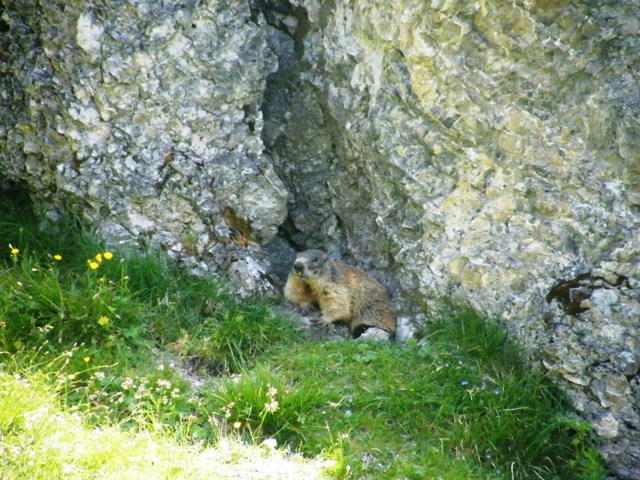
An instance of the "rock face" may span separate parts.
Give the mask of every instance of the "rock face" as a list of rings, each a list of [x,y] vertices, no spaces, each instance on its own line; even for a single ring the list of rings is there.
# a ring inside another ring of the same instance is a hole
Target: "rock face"
[[[282,230],[299,247],[321,246],[358,259],[365,266],[383,271],[405,313],[415,314],[415,301],[425,301],[435,309],[442,297],[454,296],[483,311],[500,316],[513,336],[526,345],[534,358],[562,380],[582,416],[591,422],[601,439],[602,452],[621,478],[640,478],[640,185],[640,40],[640,4],[636,2],[599,2],[591,6],[565,0],[540,2],[383,0],[362,2],[308,0],[286,3],[266,2],[263,6],[269,26],[269,43],[279,57],[279,70],[269,78],[263,111],[265,116],[264,141],[289,192],[289,220]]]
[[[249,5],[243,1],[193,1],[179,2],[135,1],[64,1],[46,2],[14,2],[2,13],[2,67],[0,140],[4,147],[0,154],[1,172],[7,177],[25,182],[51,217],[72,207],[98,225],[102,236],[112,242],[133,242],[160,245],[177,257],[207,257],[210,263],[237,273],[240,282],[253,282],[249,272],[263,271],[267,264],[258,251],[248,256],[246,245],[270,240],[286,217],[286,190],[263,153],[261,104],[267,75],[278,65],[266,42],[266,29],[253,21]]]
[[[606,458],[621,478],[640,479],[640,39],[639,2],[394,0],[351,2],[344,0],[169,1],[48,2],[37,10],[26,1],[9,5],[0,18],[1,93],[0,170],[5,177],[26,182],[51,216],[72,207],[94,221],[107,239],[159,244],[176,256],[229,272],[245,290],[272,291],[266,259],[269,255],[275,272],[285,272],[293,249],[324,248],[373,272],[388,285],[404,318],[420,319],[418,303],[437,308],[443,298],[451,296],[504,319],[505,327],[565,385],[581,415],[594,426]]]

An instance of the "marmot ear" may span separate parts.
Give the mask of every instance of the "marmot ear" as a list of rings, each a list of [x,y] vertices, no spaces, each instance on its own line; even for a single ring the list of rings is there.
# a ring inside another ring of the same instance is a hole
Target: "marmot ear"
[[[321,259],[323,263],[327,261],[328,259],[329,261],[329,257],[327,253],[326,252],[322,252],[322,254]]]

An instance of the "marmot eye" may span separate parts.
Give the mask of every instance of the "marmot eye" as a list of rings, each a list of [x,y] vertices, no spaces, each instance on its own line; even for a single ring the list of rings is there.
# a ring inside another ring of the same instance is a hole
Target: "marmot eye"
[[[317,263],[319,259],[318,257],[314,257],[312,261],[315,263]]]

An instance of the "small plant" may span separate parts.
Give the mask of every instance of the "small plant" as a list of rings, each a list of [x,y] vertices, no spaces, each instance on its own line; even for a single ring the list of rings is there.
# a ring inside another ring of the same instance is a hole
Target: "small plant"
[[[81,344],[94,349],[109,348],[117,341],[137,342],[140,338],[139,325],[137,321],[140,309],[127,285],[128,278],[124,272],[124,263],[114,260],[114,254],[109,251],[100,252],[88,260],[86,266],[80,270],[61,270],[60,266],[64,260],[60,254],[52,253],[39,257],[27,248],[22,252],[16,247],[10,244],[12,260],[0,273],[0,284],[4,287],[0,296],[0,310],[10,322],[4,321],[4,328],[0,329],[0,349],[9,352],[46,345],[54,352],[63,351],[67,345]],[[117,265],[108,272],[101,264],[114,261]]]
[[[215,315],[206,318],[182,338],[177,344],[176,350],[195,367],[214,375],[222,375],[240,372],[252,365],[255,360],[274,346],[289,342],[296,342],[302,338],[302,334],[293,323],[274,316],[266,304],[249,304],[241,305],[230,303],[218,309]]]
[[[318,389],[304,388],[299,385],[288,384],[283,378],[266,367],[259,367],[251,371],[247,371],[226,380],[212,397],[207,408],[212,412],[211,419],[217,425],[229,430],[234,429],[247,434],[250,439],[274,438],[281,444],[293,442],[298,443],[304,440],[304,426],[311,411],[328,403],[327,395]]]

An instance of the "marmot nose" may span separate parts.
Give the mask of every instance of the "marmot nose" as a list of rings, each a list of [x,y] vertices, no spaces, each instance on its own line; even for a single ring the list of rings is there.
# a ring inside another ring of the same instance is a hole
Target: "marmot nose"
[[[298,273],[302,273],[304,270],[304,264],[296,262],[295,262],[293,266],[294,271]]]

